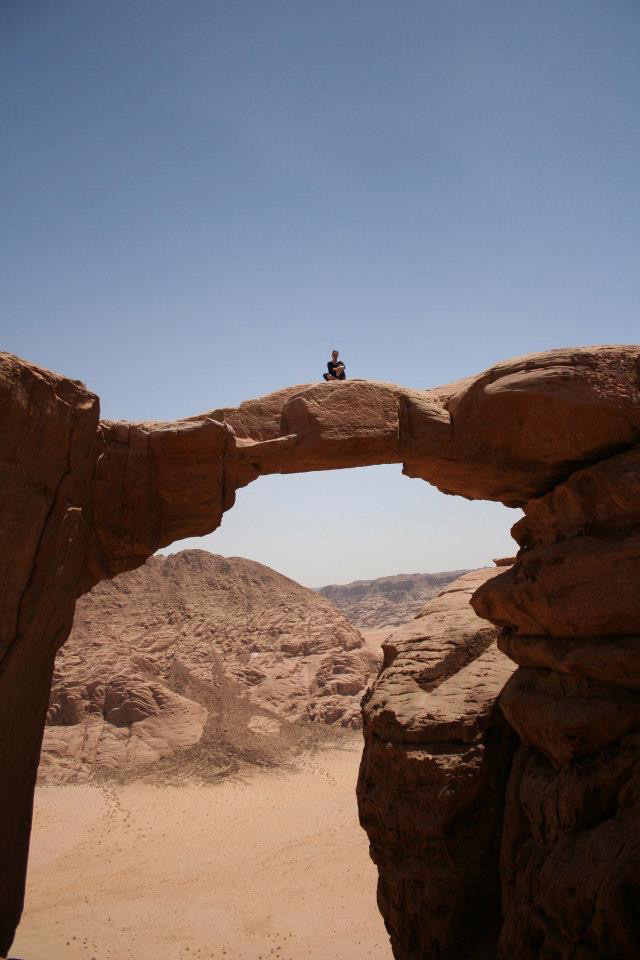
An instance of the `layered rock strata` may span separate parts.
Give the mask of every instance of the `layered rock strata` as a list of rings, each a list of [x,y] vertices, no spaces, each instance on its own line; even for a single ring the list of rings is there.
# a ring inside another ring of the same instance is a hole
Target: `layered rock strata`
[[[527,507],[529,547],[489,599],[486,591],[479,612],[525,636],[538,634],[571,638],[638,634],[632,589],[637,547],[633,506],[620,510],[614,492],[603,512],[587,502],[584,551],[567,529],[540,541],[530,502],[547,495],[575,473],[628,450],[640,439],[639,347],[608,347],[559,350],[508,361],[472,378],[441,388],[418,390],[365,381],[291,387],[270,396],[173,423],[98,423],[98,400],[82,385],[0,353],[0,518],[2,598],[0,609],[0,764],[5,812],[0,850],[0,952],[9,947],[21,910],[34,784],[55,652],[69,634],[75,598],[98,581],[135,567],[173,538],[199,535],[215,529],[238,488],[264,474],[399,462],[408,476],[426,479],[445,492]],[[587,615],[570,604],[587,604],[593,595],[581,584],[590,583],[607,612]],[[609,596],[600,583],[605,562],[622,573]],[[604,532],[610,514],[618,528],[616,537]],[[578,501],[587,494],[577,489],[569,494]],[[554,597],[555,570],[561,586]]]
[[[502,565],[467,591],[473,610],[484,626],[507,657],[490,688],[473,679],[476,696],[488,693],[485,709],[490,776],[474,780],[471,801],[466,787],[474,764],[468,751],[458,780],[451,775],[453,750],[440,744],[441,694],[448,684],[463,701],[455,706],[458,740],[463,746],[467,663],[440,685],[424,666],[440,653],[441,639],[431,621],[450,604],[447,593],[425,608],[420,619],[391,635],[383,669],[363,705],[365,745],[358,791],[361,816],[380,875],[378,898],[398,960],[485,958],[504,960],[629,960],[640,956],[640,841],[640,604],[638,597],[640,458],[636,444],[629,449],[574,472],[548,493],[524,503],[524,516],[512,529],[521,550],[512,565]],[[452,632],[456,621],[448,608],[443,619]],[[447,798],[443,813],[438,786]],[[465,643],[465,624],[456,642]],[[473,828],[473,842],[463,833]]]
[[[499,697],[500,708],[520,739],[507,792],[501,858],[504,921],[499,943],[500,958],[521,957],[525,960],[630,960],[640,955],[640,670],[639,529],[640,458],[637,447],[577,472],[550,493],[525,505],[525,516],[512,530],[522,549],[513,568],[479,589],[471,601],[476,611],[503,626],[497,644],[519,667]]]

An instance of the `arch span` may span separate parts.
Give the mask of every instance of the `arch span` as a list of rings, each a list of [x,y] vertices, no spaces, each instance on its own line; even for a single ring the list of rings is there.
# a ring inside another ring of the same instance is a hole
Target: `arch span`
[[[401,463],[404,474],[431,482],[443,492],[519,506],[549,490],[576,469],[627,446],[640,434],[640,408],[638,400],[639,348],[604,347],[554,351],[504,362],[480,375],[443,387],[421,390],[362,380],[294,386],[241,404],[172,423],[132,423],[100,421],[99,452],[93,495],[94,523],[82,588],[137,565],[158,549],[175,540],[212,532],[235,501],[235,491],[263,474],[304,472],[388,463]]]
[[[381,463],[402,463],[404,474],[431,482],[444,492],[525,507],[516,535],[526,551],[513,570],[489,581],[472,599],[476,612],[518,635],[532,630],[563,638],[600,635],[614,622],[626,633],[640,630],[635,588],[640,570],[640,549],[635,548],[639,523],[637,453],[632,448],[640,436],[640,348],[614,346],[555,351],[508,361],[479,375],[445,387],[421,390],[362,380],[292,387],[255,400],[172,423],[100,422],[98,399],[84,385],[0,353],[0,584],[0,766],[3,788],[3,829],[0,834],[0,952],[8,951],[22,908],[34,785],[55,653],[69,634],[76,597],[100,580],[135,567],[172,540],[211,532],[234,502],[235,491],[263,474],[330,469]],[[504,638],[504,649],[525,667],[580,673],[581,658],[574,650],[542,648]],[[521,736],[545,752],[544,729],[527,726],[523,699],[535,686],[511,686],[504,713]],[[397,957],[409,957],[417,930],[390,925]],[[598,595],[599,618],[589,620],[579,613],[585,597]],[[626,571],[620,582],[602,577],[603,556]],[[540,577],[540,568],[561,569],[562,603],[553,598],[555,574]],[[620,731],[637,730],[634,700],[626,710]],[[519,916],[526,912],[527,891],[513,886]],[[574,754],[568,747],[553,754],[554,763],[570,763]],[[621,669],[611,681],[622,685],[629,672]],[[607,658],[591,658],[591,670],[597,672]],[[617,533],[607,540],[610,524]]]

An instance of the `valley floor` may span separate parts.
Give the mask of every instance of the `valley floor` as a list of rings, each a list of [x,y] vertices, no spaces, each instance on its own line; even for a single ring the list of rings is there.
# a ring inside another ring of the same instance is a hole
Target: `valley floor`
[[[295,771],[274,770],[253,772],[218,784],[161,787],[143,783],[120,786],[44,786],[37,790],[25,913],[11,955],[30,960],[210,960],[390,960],[391,951],[375,899],[376,871],[368,855],[367,839],[357,822],[355,787],[362,742],[360,734],[340,749],[328,749],[300,758]]]

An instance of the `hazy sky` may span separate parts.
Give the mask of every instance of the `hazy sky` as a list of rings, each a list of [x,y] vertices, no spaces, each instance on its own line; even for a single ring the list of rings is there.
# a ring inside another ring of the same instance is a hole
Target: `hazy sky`
[[[636,0],[399,0],[110,0],[1,0],[0,9],[1,162],[0,321],[1,347],[85,382],[100,395],[105,417],[170,419],[255,396],[287,384],[318,379],[333,345],[341,349],[350,375],[426,387],[473,373],[509,356],[565,345],[637,341],[637,308],[640,292],[640,6]],[[517,514],[499,506],[443,497],[421,481],[402,478],[398,466],[302,476],[264,478],[242,491],[220,530],[197,545],[260,560],[307,584],[478,565],[513,549],[507,531]]]

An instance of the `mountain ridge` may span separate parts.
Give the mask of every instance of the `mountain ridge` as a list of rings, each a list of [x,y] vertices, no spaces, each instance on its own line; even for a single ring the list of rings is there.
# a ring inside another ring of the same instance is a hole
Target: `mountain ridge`
[[[150,558],[143,566],[101,583],[78,600],[73,628],[56,661],[40,767],[41,779],[52,783],[92,779],[96,775],[131,774],[172,758],[182,764],[199,754],[198,769],[225,767],[241,758],[263,763],[281,757],[310,735],[308,721],[350,728],[360,726],[360,698],[377,665],[378,655],[364,637],[327,599],[262,564],[242,558],[227,558],[201,550],[191,550]]]
[[[351,623],[360,629],[368,630],[394,627],[414,618],[425,604],[437,596],[449,583],[470,572],[469,568],[433,573],[398,574],[367,580],[356,580],[343,584],[332,584],[317,588],[315,591],[333,602]]]

